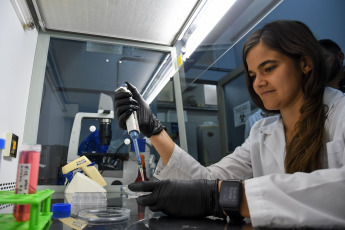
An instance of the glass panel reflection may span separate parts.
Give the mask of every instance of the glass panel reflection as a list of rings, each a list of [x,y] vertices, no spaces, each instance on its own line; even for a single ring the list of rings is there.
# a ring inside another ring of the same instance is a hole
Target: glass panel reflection
[[[42,98],[37,142],[47,149],[42,156],[43,166],[40,173],[42,184],[56,184],[58,175],[57,169],[66,163],[67,156],[66,152],[70,144],[71,130],[77,113],[99,114],[100,95],[103,93],[113,99],[115,89],[123,83],[128,81],[135,85],[142,94],[148,88],[152,90],[152,78],[161,74],[158,70],[163,63],[171,62],[170,53],[163,52],[121,45],[51,38],[48,54]],[[123,144],[123,140],[128,137],[127,132],[118,128],[117,120],[111,120],[112,139],[109,146],[103,146],[99,143],[95,142],[96,138],[90,130],[90,126],[95,126],[97,131],[100,127],[101,119],[96,117],[81,120],[80,136],[77,145],[83,143],[84,149],[79,149],[79,152],[116,153],[128,153],[128,147]],[[107,165],[121,170],[122,164],[114,159]],[[68,156],[69,160],[78,158],[77,151],[72,156]],[[49,174],[54,176],[49,178]]]

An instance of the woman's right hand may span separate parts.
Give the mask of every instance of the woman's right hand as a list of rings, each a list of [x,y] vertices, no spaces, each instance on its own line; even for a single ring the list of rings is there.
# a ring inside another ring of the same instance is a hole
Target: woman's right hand
[[[127,129],[126,125],[126,121],[132,113],[132,112],[137,111],[137,116],[140,130],[145,136],[149,138],[153,135],[159,134],[164,128],[164,127],[156,117],[155,117],[150,108],[136,88],[136,87],[126,81],[127,89],[131,92],[116,92],[114,97],[115,101],[116,112],[118,123],[120,128],[125,130]]]

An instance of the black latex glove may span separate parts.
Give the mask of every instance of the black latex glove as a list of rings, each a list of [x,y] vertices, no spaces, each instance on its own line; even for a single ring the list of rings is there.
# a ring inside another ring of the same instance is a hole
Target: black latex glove
[[[116,92],[114,97],[115,101],[116,112],[118,123],[120,128],[125,130],[127,129],[126,125],[126,121],[133,111],[137,111],[137,115],[139,126],[140,132],[144,134],[148,138],[152,136],[160,133],[164,128],[164,127],[154,115],[148,104],[147,104],[138,91],[135,86],[127,82],[126,81],[127,87],[130,92]]]
[[[152,192],[151,194],[139,197],[137,200],[138,205],[149,206],[150,210],[155,211],[161,211],[168,215],[176,217],[202,217],[211,216],[224,217],[218,202],[218,180],[194,180],[190,181],[174,180],[163,180],[161,181],[153,181],[133,183],[128,186],[129,189],[133,191]]]

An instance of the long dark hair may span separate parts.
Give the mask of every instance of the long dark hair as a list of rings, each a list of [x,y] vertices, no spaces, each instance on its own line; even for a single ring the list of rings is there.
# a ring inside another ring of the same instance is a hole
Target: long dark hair
[[[248,38],[243,47],[242,54],[242,59],[246,75],[246,80],[249,93],[253,101],[258,107],[267,112],[279,113],[279,111],[270,111],[265,108],[263,103],[259,96],[255,93],[253,86],[253,80],[249,77],[246,59],[249,51],[261,41],[270,48],[294,60],[297,64],[302,56],[309,57],[313,66],[312,70],[303,76],[302,83],[302,88],[304,95],[304,103],[300,110],[301,114],[299,121],[295,125],[295,134],[291,140],[286,146],[285,169],[286,173],[303,172],[310,172],[322,168],[323,152],[325,131],[324,128],[326,108],[323,104],[323,96],[326,83],[326,69],[320,46],[317,40],[310,29],[303,23],[299,21],[281,20],[266,24],[263,28],[256,31]]]

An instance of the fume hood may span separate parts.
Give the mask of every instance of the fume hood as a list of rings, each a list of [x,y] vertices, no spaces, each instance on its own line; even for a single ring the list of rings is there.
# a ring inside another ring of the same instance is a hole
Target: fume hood
[[[41,105],[28,107],[24,139],[28,142],[36,143],[38,134],[50,132],[50,135],[41,135],[43,144],[59,144],[64,145],[68,144],[71,120],[77,112],[90,112],[96,110],[99,93],[104,93],[111,96],[116,88],[125,81],[131,81],[150,103],[168,82],[174,80],[174,101],[178,114],[183,111],[182,93],[194,82],[199,80],[208,82],[215,85],[222,76],[231,70],[231,66],[219,72],[217,68],[210,76],[206,71],[244,36],[264,17],[282,1],[258,0],[216,1],[196,0],[186,1],[154,0],[136,1],[110,0],[88,1],[83,0],[65,1],[43,0],[27,0],[32,15],[39,32],[39,46],[44,50],[36,53],[35,65],[32,82],[33,87],[40,85],[41,89],[36,88],[32,92],[42,89],[42,93],[33,93],[29,99],[29,105]],[[194,52],[187,54],[188,42],[199,29],[204,27],[202,17],[217,3],[224,7],[229,2],[223,16],[208,31]],[[180,129],[181,145],[187,147],[183,119],[178,118],[178,125]]]

